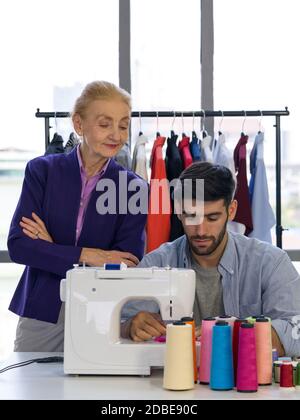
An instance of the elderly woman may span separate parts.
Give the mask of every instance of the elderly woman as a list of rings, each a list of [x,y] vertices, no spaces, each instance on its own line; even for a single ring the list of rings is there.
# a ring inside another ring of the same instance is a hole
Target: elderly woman
[[[92,266],[101,266],[106,262],[118,263],[123,262],[130,266],[136,266],[143,255],[146,214],[133,214],[115,211],[99,212],[98,200],[105,194],[115,194],[111,198],[124,207],[128,203],[119,203],[119,174],[126,176],[127,186],[133,179],[143,188],[147,188],[147,184],[133,173],[118,165],[113,158],[128,139],[131,110],[131,100],[127,92],[110,83],[97,81],[87,85],[76,102],[72,116],[74,128],[82,140],[80,145],[67,155],[62,154],[39,157],[29,162],[26,168],[22,192],[10,228],[8,240],[8,248],[11,259],[15,262],[26,266],[13,297],[9,309],[20,316],[17,328],[15,344],[15,351],[62,351],[64,332],[64,310],[59,294],[60,281],[74,264],[83,263]],[[109,180],[114,186],[110,192],[100,190],[99,182]],[[125,200],[130,200],[130,192]]]

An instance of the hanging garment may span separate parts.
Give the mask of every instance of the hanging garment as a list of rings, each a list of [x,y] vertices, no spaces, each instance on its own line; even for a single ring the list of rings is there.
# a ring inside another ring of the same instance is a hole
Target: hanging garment
[[[166,160],[165,158],[167,177],[169,182],[175,179],[178,179],[183,169],[182,162],[179,150],[176,143],[178,136],[173,133],[170,138],[167,139]],[[182,224],[178,217],[174,212],[174,195],[172,190],[170,196],[172,212],[171,217],[171,229],[170,234],[169,241],[173,241],[184,234]]]
[[[193,159],[191,154],[189,144],[191,139],[183,134],[182,139],[179,143],[178,146],[182,160],[183,164],[183,168],[185,169],[190,166],[193,162]]]
[[[45,155],[54,154],[64,153],[63,140],[63,138],[59,135],[56,133],[55,133],[52,140],[51,141],[46,150]]]
[[[133,153],[132,164],[132,169],[135,173],[148,182],[147,164],[146,151],[146,145],[148,142],[148,140],[146,136],[142,134],[140,134],[137,139],[135,145]]]
[[[235,180],[235,169],[234,162],[232,154],[226,145],[226,139],[224,134],[220,132],[218,139],[215,140],[214,145],[213,152],[212,150],[213,160],[214,164],[216,164],[224,166],[231,170]]]
[[[204,137],[203,138],[201,146],[202,151],[201,156],[202,161],[211,162],[212,164],[213,160],[213,157],[211,148],[212,138],[212,137],[207,135]]]
[[[167,187],[167,179],[165,162],[163,158],[162,149],[166,139],[166,137],[158,136],[155,141],[152,149],[151,158],[151,170],[150,193],[149,206],[147,224],[147,252],[150,252],[159,247],[163,243],[168,241],[170,234],[170,217],[171,213],[170,196],[169,188],[156,188],[157,182],[161,181],[165,182]]]
[[[249,188],[253,222],[253,230],[248,236],[267,242],[272,243],[271,233],[271,229],[276,223],[275,217],[269,201],[269,194],[268,187],[265,164],[264,163],[264,149],[263,145],[264,139],[264,133],[260,132],[256,136],[254,145],[250,155],[250,168],[251,176]]]
[[[238,206],[236,214],[234,221],[242,224],[246,226],[245,234],[247,237],[253,229],[252,217],[250,199],[247,178],[246,155],[246,145],[248,141],[248,136],[242,134],[240,139],[234,151],[234,159],[235,167],[237,174],[237,185],[234,199],[235,198],[238,202]]]
[[[79,143],[80,145],[80,139],[76,136],[74,132],[70,133],[69,139],[64,147],[64,152],[66,153],[70,153]]]
[[[190,142],[190,151],[192,156],[193,162],[202,160],[201,159],[201,150],[199,144],[199,140],[195,132],[193,132],[191,144]]]
[[[131,158],[130,149],[128,143],[125,143],[121,150],[120,150],[114,158],[118,164],[127,169],[131,170],[132,166],[132,162]]]

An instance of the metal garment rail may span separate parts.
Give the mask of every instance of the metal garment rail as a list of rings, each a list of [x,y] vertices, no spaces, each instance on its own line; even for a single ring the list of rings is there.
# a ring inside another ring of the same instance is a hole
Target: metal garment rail
[[[284,230],[281,219],[281,122],[280,117],[290,115],[288,108],[286,106],[285,110],[277,111],[266,110],[250,111],[246,110],[236,111],[212,111],[208,110],[192,111],[157,111],[140,111],[142,112],[133,111],[131,114],[132,117],[150,118],[179,117],[258,117],[264,116],[271,117],[275,117],[275,122],[274,126],[276,130],[276,243],[277,247],[282,248],[282,234]],[[66,118],[70,117],[70,113],[66,112],[40,112],[39,107],[35,115],[38,118],[44,118],[45,124],[45,148],[47,148],[50,142],[50,118]]]

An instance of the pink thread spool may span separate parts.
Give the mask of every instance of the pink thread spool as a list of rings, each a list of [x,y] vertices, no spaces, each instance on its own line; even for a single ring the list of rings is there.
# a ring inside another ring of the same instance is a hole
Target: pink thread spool
[[[254,325],[247,323],[242,323],[239,330],[239,341],[238,354],[237,377],[237,392],[257,392],[258,387],[257,372],[256,350],[255,333]]]
[[[266,318],[257,318],[255,324],[256,347],[257,369],[258,384],[264,386],[272,384],[272,345],[271,326],[271,322]]]
[[[212,337],[213,327],[216,322],[216,318],[207,318],[202,321],[201,339],[200,356],[199,379],[200,383],[208,385],[210,381],[211,358],[212,350]]]
[[[234,379],[236,385],[237,374],[238,356],[239,341],[240,327],[242,323],[247,323],[247,320],[242,318],[240,319],[236,319],[234,323],[233,330],[233,353],[234,373]]]

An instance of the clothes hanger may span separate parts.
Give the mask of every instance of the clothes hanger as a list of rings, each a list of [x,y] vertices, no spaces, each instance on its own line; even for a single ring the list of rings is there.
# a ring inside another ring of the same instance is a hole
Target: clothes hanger
[[[171,127],[171,131],[170,134],[171,138],[174,138],[176,135],[174,131],[174,125],[176,117],[176,114],[174,110],[173,113],[173,119]]]
[[[247,114],[245,110],[244,112],[244,118],[242,126],[241,137],[244,137],[245,135],[244,128],[247,116]]]
[[[157,138],[160,137],[159,127],[159,123],[158,110],[157,112],[157,127],[156,136]]]
[[[219,136],[222,135],[221,127],[223,122],[224,117],[224,113],[225,112],[221,111],[220,110],[222,118],[221,119],[220,124],[219,122],[219,127],[218,132]]]
[[[186,137],[185,131],[184,128],[184,121],[183,112],[181,113],[182,125],[182,139]]]
[[[143,134],[141,120],[141,112],[139,112],[139,136],[142,136]]]
[[[192,139],[194,140],[198,140],[197,134],[195,130],[195,113],[193,110],[193,116],[192,131]]]
[[[262,132],[262,125],[263,113],[264,112],[260,111],[261,117],[259,123],[259,127],[258,134],[261,134]]]
[[[201,111],[203,115],[202,120],[202,130],[201,128],[202,139],[203,139],[208,136],[208,133],[205,128],[206,113],[205,110],[202,109]],[[200,119],[200,129],[201,127],[201,117]]]

